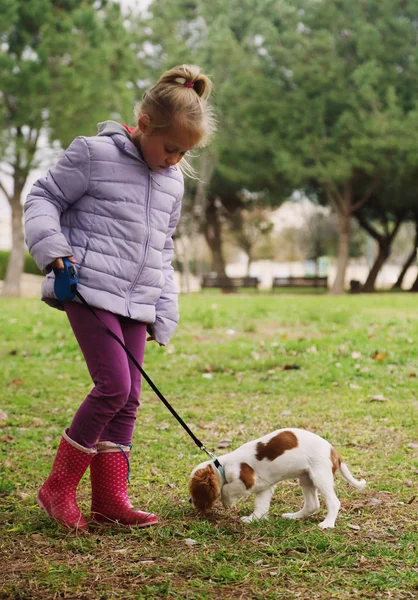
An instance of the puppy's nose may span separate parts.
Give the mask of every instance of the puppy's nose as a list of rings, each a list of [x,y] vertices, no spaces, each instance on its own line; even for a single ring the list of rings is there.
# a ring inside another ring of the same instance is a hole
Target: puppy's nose
[[[192,498],[189,497],[189,503],[192,504]]]

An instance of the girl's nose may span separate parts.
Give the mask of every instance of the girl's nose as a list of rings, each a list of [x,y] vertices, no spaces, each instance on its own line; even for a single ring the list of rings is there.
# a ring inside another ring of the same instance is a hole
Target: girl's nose
[[[171,155],[167,157],[166,162],[167,165],[169,166],[173,166],[178,163],[180,158],[179,155],[175,154],[176,155]]]

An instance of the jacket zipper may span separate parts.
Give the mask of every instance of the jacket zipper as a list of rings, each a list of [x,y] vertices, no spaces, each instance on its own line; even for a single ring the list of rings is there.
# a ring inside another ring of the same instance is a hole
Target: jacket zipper
[[[151,185],[151,174],[149,170],[148,175],[148,184],[146,202],[146,215],[147,235],[144,248],[143,258],[140,266],[136,276],[133,282],[128,290],[126,300],[126,310],[129,317],[131,317],[130,306],[130,298],[132,291],[136,284],[144,268],[148,251],[149,244],[151,235],[150,228],[150,207]]]

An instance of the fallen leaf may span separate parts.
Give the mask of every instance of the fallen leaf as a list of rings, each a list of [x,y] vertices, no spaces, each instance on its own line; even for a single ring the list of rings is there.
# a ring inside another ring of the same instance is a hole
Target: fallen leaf
[[[357,525],[349,524],[348,523],[348,527],[353,530],[358,531],[362,528],[361,527]]]
[[[384,352],[375,351],[372,356],[373,359],[379,361],[384,361],[388,353]]]
[[[8,419],[8,415],[4,411],[0,410],[0,422],[2,421],[6,421]]]
[[[374,401],[385,402],[389,400],[383,396],[384,395],[377,395],[369,396],[369,399],[370,401]]]
[[[23,384],[23,380],[19,378],[18,378],[11,380],[8,384],[8,386],[14,386]]]
[[[31,495],[28,493],[22,491],[18,491],[14,494],[22,499],[25,499],[30,497]]]
[[[193,538],[187,538],[185,541],[186,545],[190,547],[196,545],[197,543],[197,541],[192,539]]]
[[[229,446],[232,442],[232,440],[230,439],[224,439],[219,442],[217,447],[220,448],[225,448]]]
[[[202,376],[203,377],[207,379],[211,379],[213,377],[212,373],[203,373]]]
[[[282,370],[299,370],[301,367],[295,364],[286,364],[282,366]]]

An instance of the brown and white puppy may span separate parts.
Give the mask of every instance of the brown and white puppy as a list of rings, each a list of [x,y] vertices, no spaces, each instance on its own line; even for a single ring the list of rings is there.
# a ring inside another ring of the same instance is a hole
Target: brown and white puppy
[[[333,528],[340,508],[340,503],[334,491],[334,474],[338,469],[344,479],[356,488],[362,489],[366,484],[365,480],[356,480],[351,474],[347,466],[329,442],[314,433],[300,429],[280,429],[256,440],[248,442],[232,452],[217,458],[222,468],[217,468],[212,460],[200,464],[192,471],[189,484],[191,500],[197,510],[208,511],[220,496],[224,508],[232,507],[242,498],[255,494],[255,505],[253,513],[241,519],[247,523],[257,519],[267,518],[273,492],[277,484],[282,480],[298,478],[303,491],[304,501],[302,509],[295,513],[286,513],[281,516],[290,519],[300,519],[308,517],[319,509],[318,491],[322,494],[327,508],[327,516],[319,525],[322,529]]]

